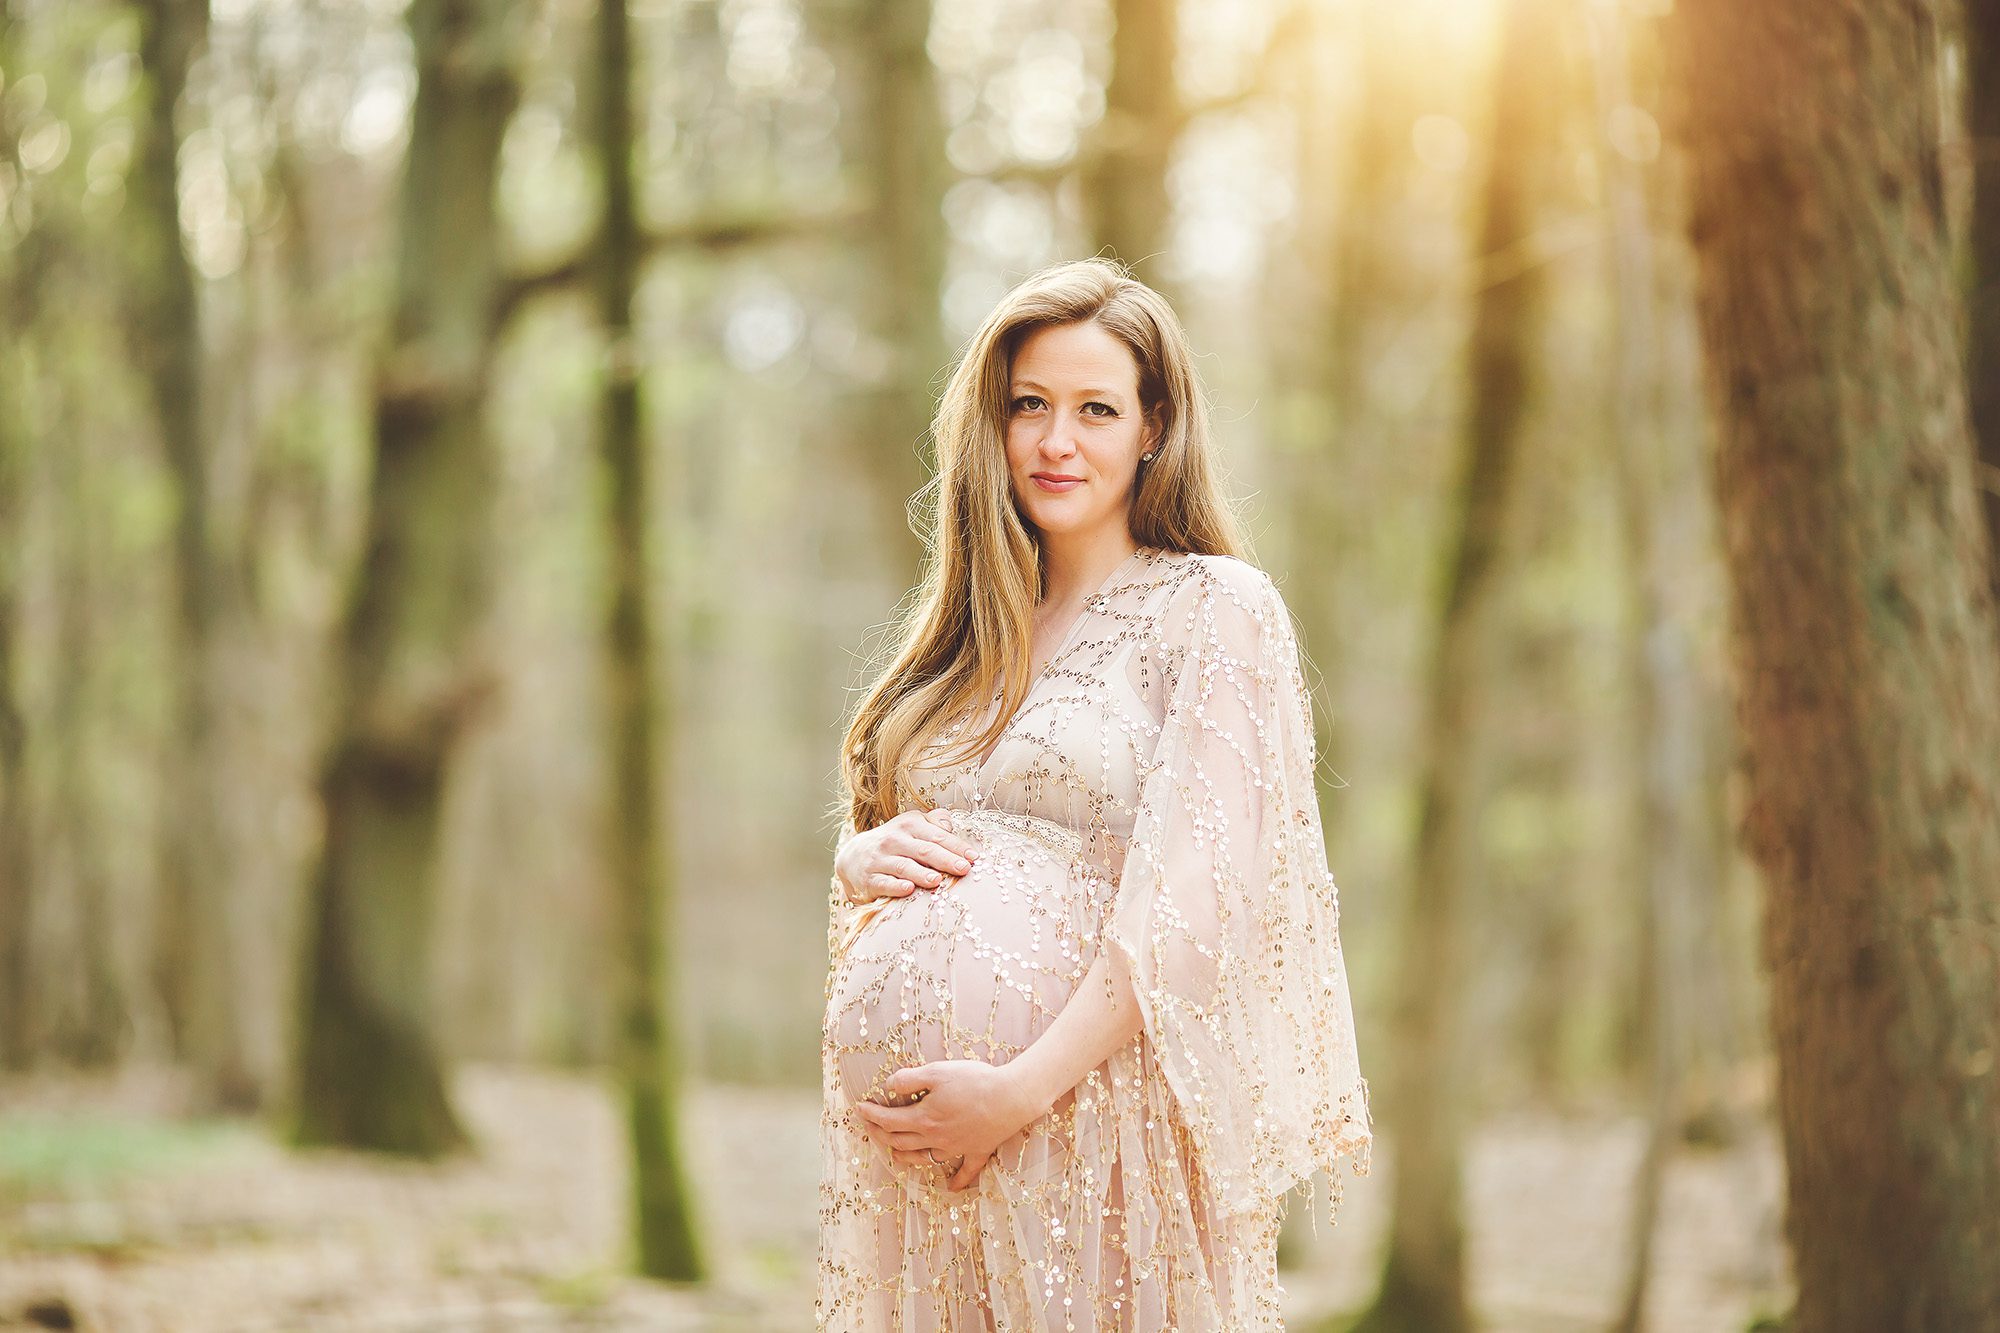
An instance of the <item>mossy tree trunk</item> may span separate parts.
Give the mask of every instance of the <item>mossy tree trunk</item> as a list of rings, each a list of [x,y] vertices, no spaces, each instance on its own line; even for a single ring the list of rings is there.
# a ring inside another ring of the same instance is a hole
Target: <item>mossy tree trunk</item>
[[[26,788],[28,727],[19,700],[20,555],[17,544],[0,545],[0,1070],[25,1070],[35,1057],[30,1010],[32,996],[30,934],[33,921],[30,822]],[[0,531],[19,531],[27,469],[25,433],[0,420]],[[13,386],[0,382],[0,393]]]
[[[101,755],[96,723],[105,704],[104,684],[96,671],[74,669],[55,672],[48,707],[35,714],[37,738],[32,754],[50,756],[49,822],[41,827],[36,866],[40,902],[69,916],[68,949],[56,970],[35,957],[35,1038],[39,1054],[80,1067],[111,1067],[119,1061],[138,1010],[116,955],[114,926],[121,908],[120,881],[105,840],[113,835],[99,789]],[[54,573],[53,660],[88,664],[114,640],[102,622],[119,601],[110,588],[119,571],[96,527],[106,499],[104,453],[92,449],[81,379],[58,371],[45,343],[23,348],[29,373],[43,377],[45,410],[31,426],[37,439],[65,442],[43,456],[56,524],[50,555]],[[78,253],[49,236],[37,256],[50,264],[51,291],[70,279]],[[38,227],[28,242],[44,235]]]
[[[433,1035],[431,937],[441,810],[452,758],[469,723],[494,689],[495,670],[476,640],[486,601],[495,466],[482,416],[496,339],[500,269],[495,183],[500,144],[519,98],[515,59],[528,7],[501,0],[415,0],[407,14],[419,74],[400,207],[393,327],[376,379],[375,450],[364,550],[341,630],[332,739],[320,779],[326,830],[311,888],[295,1125],[296,1139],[428,1156],[459,1146],[466,1136],[450,1103]]]
[[[248,1111],[262,1104],[267,1093],[256,1074],[239,1008],[245,992],[229,877],[221,848],[216,671],[222,594],[210,523],[212,489],[202,394],[203,340],[196,275],[182,241],[176,112],[193,60],[207,38],[206,0],[146,0],[137,6],[146,108],[131,180],[131,348],[150,395],[176,503],[173,539],[173,717],[168,762],[177,778],[164,786],[165,811],[160,824],[161,875],[152,940],[153,974],[175,1054],[195,1070],[201,1095],[211,1106]]]
[[[34,894],[32,823],[27,790],[29,727],[21,702],[23,600],[25,577],[24,542],[17,538],[0,541],[0,1070],[17,1071],[31,1067],[36,1054],[31,936]],[[0,399],[15,406],[0,415],[0,533],[20,534],[28,510],[32,437],[22,406],[28,389],[26,357],[13,356],[0,366]],[[44,245],[40,233],[31,233],[15,244],[0,285],[0,313],[16,336],[23,335],[40,303]],[[10,19],[0,11],[0,67],[12,56]],[[0,102],[0,141],[15,142],[19,131]]]
[[[1699,260],[1698,302],[1718,437],[1715,471],[1732,590],[1730,619],[1747,800],[1741,836],[1765,878],[1764,942],[1787,1173],[1787,1225],[1798,1289],[1793,1325],[1816,1332],[2000,1328],[2000,825],[2000,674],[1987,541],[1974,486],[1956,281],[1940,163],[1939,2],[1874,5],[1857,0],[1687,0],[1673,24],[1691,168],[1692,231]]]
[[[689,1281],[705,1274],[684,1168],[679,1099],[682,1065],[668,998],[671,991],[668,895],[662,849],[671,796],[663,788],[666,720],[655,706],[665,674],[650,598],[652,501],[641,398],[643,360],[631,315],[641,249],[634,203],[631,28],[624,0],[602,0],[598,10],[598,157],[605,198],[599,295],[607,349],[600,427],[610,590],[604,652],[613,823],[608,844],[617,942],[617,1060],[627,1106],[638,1267],[648,1277]]]
[[[1424,731],[1418,742],[1419,826],[1401,938],[1381,1119],[1394,1130],[1390,1240],[1378,1291],[1357,1329],[1446,1333],[1471,1327],[1464,1258],[1463,1163],[1467,1086],[1461,1007],[1469,960],[1462,917],[1478,863],[1475,842],[1480,686],[1496,656],[1489,609],[1497,588],[1504,521],[1514,486],[1540,328],[1544,280],[1529,253],[1554,130],[1554,88],[1546,64],[1556,46],[1548,0],[1510,0],[1502,17],[1478,253],[1489,269],[1476,294],[1469,354],[1464,452],[1445,520],[1453,547],[1442,564],[1445,582],[1428,670]]]

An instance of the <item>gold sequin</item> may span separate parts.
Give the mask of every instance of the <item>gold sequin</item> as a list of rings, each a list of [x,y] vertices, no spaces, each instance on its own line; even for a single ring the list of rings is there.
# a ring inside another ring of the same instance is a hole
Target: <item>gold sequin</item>
[[[1337,1217],[1342,1159],[1356,1176],[1368,1174],[1372,1137],[1314,785],[1311,711],[1290,616],[1272,580],[1240,559],[1139,549],[1094,597],[985,760],[919,763],[898,787],[902,810],[944,806],[982,852],[970,873],[906,896],[850,905],[829,887],[817,1324],[822,1333],[1090,1330],[1094,1333],[1282,1329],[1275,1247],[1288,1188],[1326,1169],[1328,1218]],[[897,1068],[956,1057],[1005,1064],[1045,1030],[1106,946],[1122,952],[1144,1017],[1143,1032],[999,1150],[972,1191],[952,1195],[940,1170],[899,1167],[866,1134],[851,1107]],[[942,728],[927,761],[970,720]]]

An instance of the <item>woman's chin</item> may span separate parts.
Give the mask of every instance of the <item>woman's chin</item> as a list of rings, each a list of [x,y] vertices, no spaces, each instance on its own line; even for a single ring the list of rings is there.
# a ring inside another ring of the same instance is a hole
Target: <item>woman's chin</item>
[[[1030,524],[1045,537],[1052,535],[1071,536],[1089,532],[1110,521],[1107,517],[1088,510],[1081,504],[1063,504],[1059,497],[1040,497],[1045,503],[1025,507]]]

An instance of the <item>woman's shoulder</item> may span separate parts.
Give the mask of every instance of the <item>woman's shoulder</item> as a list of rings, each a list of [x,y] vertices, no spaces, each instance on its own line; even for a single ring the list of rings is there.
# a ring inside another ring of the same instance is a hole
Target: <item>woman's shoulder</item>
[[[1220,597],[1254,611],[1282,602],[1274,580],[1260,567],[1235,555],[1201,552],[1174,551],[1162,553],[1162,561],[1167,567],[1174,588],[1168,602],[1208,602]]]
[[[1162,595],[1149,600],[1162,641],[1173,642],[1194,634],[1220,635],[1232,642],[1247,643],[1290,625],[1291,615],[1272,577],[1256,564],[1232,555],[1195,552],[1172,552],[1165,555]]]

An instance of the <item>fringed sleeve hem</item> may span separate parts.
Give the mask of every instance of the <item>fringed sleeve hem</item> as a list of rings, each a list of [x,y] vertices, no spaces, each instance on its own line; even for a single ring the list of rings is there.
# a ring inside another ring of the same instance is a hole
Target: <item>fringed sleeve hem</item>
[[[1107,927],[1128,965],[1147,1037],[1182,1113],[1208,1180],[1227,1214],[1267,1205],[1323,1167],[1339,1200],[1338,1163],[1347,1157],[1355,1175],[1368,1174],[1372,1142],[1367,1086],[1361,1074],[1338,924],[1337,890],[1327,865],[1315,787],[1311,708],[1289,611],[1268,575],[1241,560],[1207,555],[1198,574],[1175,590],[1163,614],[1159,652],[1171,679],[1161,738],[1141,784],[1139,807]]]

